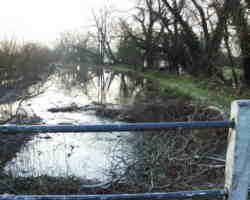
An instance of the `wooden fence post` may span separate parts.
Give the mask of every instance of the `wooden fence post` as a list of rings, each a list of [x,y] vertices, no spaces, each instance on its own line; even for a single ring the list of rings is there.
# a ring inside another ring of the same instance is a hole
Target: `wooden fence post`
[[[250,100],[237,100],[232,103],[231,108],[231,118],[234,122],[234,128],[229,129],[228,143],[226,160],[225,183],[225,187],[228,192],[228,200],[248,200],[248,190],[250,170]]]

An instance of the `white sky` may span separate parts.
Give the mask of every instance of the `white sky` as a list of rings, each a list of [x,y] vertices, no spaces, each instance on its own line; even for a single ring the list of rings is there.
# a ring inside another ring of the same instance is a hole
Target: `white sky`
[[[40,0],[1,0],[0,15],[0,39],[5,37],[7,38],[14,37],[20,40],[50,42],[55,40],[61,32],[69,30],[74,30],[86,27],[89,25],[93,24],[92,18],[91,9],[98,9],[108,1],[106,0]],[[108,2],[115,8],[124,10],[130,8],[132,5],[131,0],[109,0]]]

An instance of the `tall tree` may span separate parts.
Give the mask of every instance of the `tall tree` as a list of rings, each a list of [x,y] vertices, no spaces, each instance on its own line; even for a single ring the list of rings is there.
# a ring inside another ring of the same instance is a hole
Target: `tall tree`
[[[181,0],[177,1],[161,0],[161,1],[165,7],[165,12],[158,15],[166,26],[166,16],[169,16],[169,12],[171,14],[171,18],[174,18],[175,22],[180,26],[180,29],[187,52],[190,56],[190,60],[191,66],[187,69],[189,73],[194,74],[204,74],[210,76],[214,74],[221,77],[223,79],[221,72],[215,67],[213,62],[216,56],[218,55],[225,28],[228,19],[235,5],[235,0],[215,1],[211,0],[209,3],[199,0]],[[209,13],[213,13],[213,22],[211,27],[209,19],[212,15]]]
[[[117,56],[120,62],[134,67],[135,70],[138,70],[143,64],[143,57],[141,49],[137,44],[137,41],[133,38],[129,36],[126,31],[124,31],[122,32],[119,40],[117,51]]]
[[[155,14],[154,10],[157,9],[159,13],[161,8],[158,3],[158,1],[152,0],[143,0],[145,1],[140,1],[136,7],[137,12],[133,17],[135,21],[135,23],[139,25],[140,26],[134,26],[137,27],[133,29],[132,27],[128,25],[128,23],[123,22],[123,27],[127,32],[130,37],[136,42],[139,48],[141,48],[141,51],[147,68],[155,68],[153,67],[157,64],[154,63],[160,58],[158,57],[159,53],[159,42],[161,39],[163,32],[163,28],[159,23],[159,19],[157,15]]]
[[[80,64],[86,63],[99,64],[100,61],[97,49],[95,46],[92,41],[92,37],[90,33],[85,34],[81,34],[76,32],[66,32],[62,34],[58,43],[55,51],[61,59],[62,62],[67,63],[82,63]]]
[[[119,61],[118,60],[116,56],[112,47],[112,42],[116,39],[115,32],[116,26],[115,19],[113,15],[115,12],[114,10],[110,8],[106,5],[101,9],[97,13],[93,11],[92,12],[94,19],[96,31],[96,36],[98,44],[99,54],[103,64],[107,59],[110,62],[116,63]]]
[[[246,0],[244,2],[246,6],[239,1],[237,1],[235,9],[232,13],[233,17],[233,23],[236,27],[237,34],[239,39],[239,44],[241,51],[242,62],[244,74],[244,79],[245,83],[249,88],[250,84],[250,26],[248,17],[248,13],[250,8],[250,1]]]

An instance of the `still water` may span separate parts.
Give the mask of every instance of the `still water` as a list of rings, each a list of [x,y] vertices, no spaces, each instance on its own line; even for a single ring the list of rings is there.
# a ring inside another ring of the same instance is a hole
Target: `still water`
[[[30,141],[25,144],[15,158],[8,163],[5,168],[6,173],[10,173],[16,176],[35,176],[46,175],[60,177],[74,176],[86,179],[106,181],[109,177],[108,172],[114,165],[118,174],[122,167],[122,163],[116,163],[114,157],[125,157],[126,152],[130,151],[129,141],[133,134],[129,132],[118,133],[117,131],[112,133],[52,133],[35,135]],[[73,104],[80,106],[90,105],[94,102],[125,104],[130,104],[134,102],[137,96],[143,92],[143,80],[123,74],[105,71],[102,69],[86,69],[86,67],[73,66],[72,68],[63,70],[52,75],[44,85],[44,92],[40,95],[26,101],[23,106],[26,111],[37,115],[42,118],[42,124],[72,124],[76,125],[81,124],[92,124],[123,123],[109,119],[96,116],[94,111],[61,112],[53,113],[48,111],[48,109],[61,107]]]

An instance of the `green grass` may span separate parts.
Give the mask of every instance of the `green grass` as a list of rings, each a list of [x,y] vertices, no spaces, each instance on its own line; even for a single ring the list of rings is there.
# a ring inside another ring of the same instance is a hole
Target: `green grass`
[[[181,99],[190,100],[195,100],[214,105],[218,107],[228,113],[229,113],[230,109],[230,105],[233,100],[250,98],[249,91],[244,91],[245,95],[239,96],[235,90],[238,90],[233,88],[218,81],[212,79],[202,79],[191,77],[193,76],[185,75],[179,76],[165,72],[150,71],[148,72],[136,72],[130,67],[125,65],[113,66],[112,69],[121,72],[127,72],[131,71],[139,74],[143,76],[148,79],[155,80],[159,82],[161,95],[166,96],[173,97]],[[223,71],[225,77],[228,79],[232,78],[232,72],[230,67],[225,67]],[[236,69],[236,72],[239,77],[242,73],[242,69]]]
[[[226,111],[230,109],[229,106],[232,101],[237,98],[231,91],[232,88],[220,86],[217,85],[211,81],[207,80],[201,80],[195,79],[187,75],[182,76],[178,76],[167,73],[157,72],[145,72],[144,74],[146,78],[152,79],[154,80],[158,80],[162,89],[166,91],[166,96],[169,90],[174,90],[177,98],[184,98],[188,99],[197,100],[218,106]]]
[[[118,64],[114,66],[108,66],[105,68],[109,68],[115,71],[123,73],[121,72],[134,72],[139,73],[135,71],[133,67],[125,64]]]
[[[224,66],[226,67],[223,67],[223,73],[224,77],[228,80],[233,78],[232,68],[228,66]],[[242,69],[239,68],[235,68],[235,71],[238,77],[242,76],[243,74],[243,73]]]

